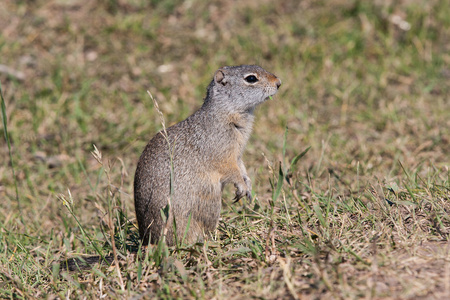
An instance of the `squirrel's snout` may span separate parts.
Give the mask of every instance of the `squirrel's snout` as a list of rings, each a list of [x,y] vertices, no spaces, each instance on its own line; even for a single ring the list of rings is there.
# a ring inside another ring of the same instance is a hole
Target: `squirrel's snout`
[[[278,78],[277,78],[275,83],[277,87],[278,90],[279,88],[280,87],[282,83],[280,79]]]

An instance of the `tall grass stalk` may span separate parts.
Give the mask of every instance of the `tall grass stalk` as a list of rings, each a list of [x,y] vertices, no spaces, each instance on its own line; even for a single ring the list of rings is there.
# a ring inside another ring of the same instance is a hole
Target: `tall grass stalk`
[[[4,131],[4,135],[6,143],[7,143],[9,156],[12,172],[15,190],[15,196],[21,220],[24,227],[26,228],[26,222],[24,222],[23,217],[21,205],[19,196],[18,189],[17,179],[15,175],[15,169],[11,148],[11,143],[9,137],[7,125],[7,121],[6,106],[2,90],[1,81],[0,84],[0,91],[1,105],[2,119],[2,123]]]

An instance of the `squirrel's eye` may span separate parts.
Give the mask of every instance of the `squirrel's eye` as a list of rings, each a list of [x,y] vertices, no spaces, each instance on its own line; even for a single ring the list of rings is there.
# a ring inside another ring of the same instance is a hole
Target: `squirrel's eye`
[[[257,77],[253,75],[248,75],[250,76],[245,77],[245,81],[249,83],[256,83],[258,81]]]

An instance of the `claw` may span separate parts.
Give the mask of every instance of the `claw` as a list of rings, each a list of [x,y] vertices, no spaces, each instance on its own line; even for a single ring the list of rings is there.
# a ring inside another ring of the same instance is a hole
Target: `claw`
[[[238,182],[235,183],[236,191],[235,197],[233,199],[233,203],[234,203],[238,202],[241,198],[246,197],[251,203],[252,198],[251,193],[251,182],[250,178],[246,175],[242,175],[244,176],[242,177],[244,185]]]
[[[251,202],[252,198],[251,191],[247,191],[246,194],[247,199]]]
[[[242,195],[236,194],[234,198],[233,199],[233,204],[237,202],[242,198],[244,197],[244,195]],[[245,194],[245,197],[251,202],[252,200],[251,191],[246,191]]]

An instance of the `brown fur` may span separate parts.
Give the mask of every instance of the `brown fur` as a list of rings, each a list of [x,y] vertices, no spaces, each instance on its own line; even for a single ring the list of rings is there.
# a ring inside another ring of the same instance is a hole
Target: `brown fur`
[[[274,95],[281,84],[280,80],[274,75],[257,66],[244,65],[236,67],[225,67],[217,70],[207,91],[207,95],[201,108],[185,120],[167,129],[167,137],[161,131],[148,143],[141,156],[137,166],[134,185],[136,214],[141,238],[144,244],[150,242],[157,243],[166,228],[166,242],[171,245],[175,244],[175,232],[180,240],[186,234],[186,242],[191,243],[203,240],[205,235],[212,233],[217,226],[221,208],[221,195],[224,186],[229,183],[235,184],[237,198],[251,195],[251,183],[242,160],[242,155],[252,129],[254,108],[270,96]],[[171,204],[167,227],[161,215],[161,210],[167,206],[169,199]],[[177,229],[174,233],[173,224],[175,219]],[[190,227],[186,227],[191,216]],[[171,194],[171,181],[173,185]]]

